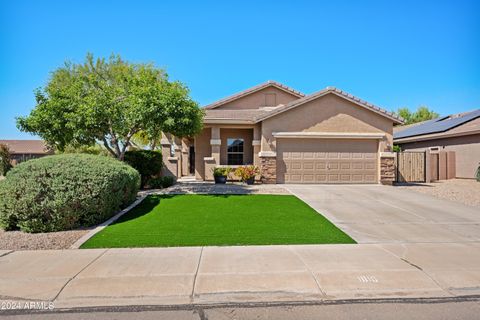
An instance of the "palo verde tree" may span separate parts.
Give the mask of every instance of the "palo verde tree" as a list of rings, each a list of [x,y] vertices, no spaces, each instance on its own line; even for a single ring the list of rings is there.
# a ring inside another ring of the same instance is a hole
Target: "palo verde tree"
[[[139,132],[144,132],[148,135],[158,135],[160,131],[178,136],[192,136],[201,131],[203,112],[189,96],[189,89],[179,81],[169,81],[167,74],[163,70],[156,68],[151,64],[137,64],[126,62],[117,55],[113,55],[108,59],[94,59],[93,55],[88,54],[83,64],[67,63],[53,72],[47,85],[35,91],[36,105],[28,116],[17,118],[17,125],[20,130],[38,135],[51,146],[61,151],[68,146],[85,146],[100,141],[113,156],[122,160],[133,136]]]

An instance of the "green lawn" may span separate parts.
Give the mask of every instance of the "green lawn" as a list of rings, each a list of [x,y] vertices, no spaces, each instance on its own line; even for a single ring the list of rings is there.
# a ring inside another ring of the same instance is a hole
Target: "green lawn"
[[[285,244],[311,244],[356,243],[352,239],[333,224],[306,204],[294,196],[286,195],[153,195],[147,197],[141,204],[87,241],[81,248],[144,247],[194,246],[215,245],[262,245]]]

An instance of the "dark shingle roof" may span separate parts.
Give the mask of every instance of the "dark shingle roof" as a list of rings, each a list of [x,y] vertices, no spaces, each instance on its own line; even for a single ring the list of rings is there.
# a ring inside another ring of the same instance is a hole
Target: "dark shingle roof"
[[[470,112],[442,117],[424,122],[418,125],[406,128],[403,130],[399,130],[394,133],[394,139],[400,139],[410,137],[444,132],[459,126],[465,123],[480,117],[480,109]]]

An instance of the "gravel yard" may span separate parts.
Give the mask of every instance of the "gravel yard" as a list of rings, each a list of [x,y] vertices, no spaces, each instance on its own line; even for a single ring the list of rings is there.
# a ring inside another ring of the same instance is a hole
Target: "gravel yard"
[[[0,229],[0,250],[36,250],[59,249],[67,249],[77,240],[90,230],[76,230],[47,233],[40,233],[32,234],[19,231],[4,231]]]
[[[447,180],[430,183],[403,185],[398,185],[397,188],[402,188],[413,191],[428,194],[438,198],[459,202],[467,205],[480,207],[480,183],[474,180],[464,179],[454,179],[450,180]]]

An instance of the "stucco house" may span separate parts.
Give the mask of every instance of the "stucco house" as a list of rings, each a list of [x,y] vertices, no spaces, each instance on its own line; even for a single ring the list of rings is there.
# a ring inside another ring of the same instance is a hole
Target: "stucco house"
[[[394,129],[394,143],[399,145],[405,151],[428,151],[432,153],[454,152],[454,157],[455,177],[473,179],[480,162],[480,109],[473,111],[450,115],[412,125],[396,127]]]
[[[179,138],[166,135],[162,140],[162,150],[164,155],[165,173],[179,177],[194,175],[197,180],[213,180],[212,169],[218,166],[236,166],[246,164],[256,164],[261,170],[260,180],[265,183],[368,183],[391,182],[394,177],[393,157],[389,153],[393,143],[393,125],[402,123],[402,119],[393,114],[343,91],[332,87],[307,95],[274,81],[266,82],[205,106],[204,129],[198,136],[187,138]]]
[[[0,140],[0,144],[6,145],[9,149],[10,154],[13,166],[14,165],[24,161],[49,155],[55,153],[47,147],[46,143],[42,140]]]

